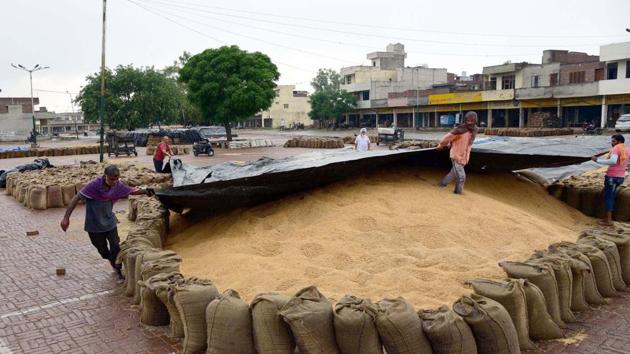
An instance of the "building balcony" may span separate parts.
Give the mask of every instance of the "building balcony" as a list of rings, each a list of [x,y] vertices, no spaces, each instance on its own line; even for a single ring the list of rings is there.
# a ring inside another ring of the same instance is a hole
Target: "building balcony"
[[[622,79],[608,80],[603,80],[598,82],[598,90],[600,95],[626,94],[630,93],[630,78],[620,78]]]

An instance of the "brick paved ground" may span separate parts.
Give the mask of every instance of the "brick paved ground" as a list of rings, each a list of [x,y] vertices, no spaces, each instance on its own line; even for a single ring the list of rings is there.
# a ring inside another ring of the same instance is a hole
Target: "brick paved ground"
[[[114,275],[107,262],[100,258],[81,229],[84,210],[81,205],[76,209],[69,234],[64,234],[57,226],[64,210],[56,209],[37,211],[26,209],[10,197],[0,193],[0,354],[15,353],[165,353],[181,351],[181,343],[168,339],[165,328],[153,328],[140,324],[137,307],[131,306],[128,299],[120,295]],[[630,294],[622,298],[613,300],[611,304],[579,315],[580,323],[572,324],[568,333],[571,344],[555,341],[539,343],[540,353],[630,353]],[[305,149],[252,149],[235,152],[225,151],[210,159],[214,163],[230,159],[249,160],[265,155],[300,153]],[[74,156],[52,158],[54,163],[72,163]],[[67,276],[57,277],[54,270],[59,266],[66,267]],[[190,155],[185,158],[200,165],[208,162]],[[0,160],[0,168],[16,161],[29,159]],[[28,230],[39,230],[39,236],[24,236]],[[149,164],[150,158],[142,154],[138,161]],[[119,212],[126,208],[126,203],[117,203],[116,208]],[[85,155],[93,159],[97,155]]]

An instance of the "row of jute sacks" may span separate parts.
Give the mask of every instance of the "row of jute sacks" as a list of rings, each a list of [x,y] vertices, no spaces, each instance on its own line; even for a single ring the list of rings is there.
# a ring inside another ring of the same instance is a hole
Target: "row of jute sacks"
[[[91,145],[87,146],[75,146],[69,147],[47,148],[41,148],[19,151],[4,151],[0,152],[0,159],[29,157],[60,156],[94,154],[99,153],[99,145]],[[104,146],[106,153],[108,148],[109,147]]]
[[[190,154],[192,150],[192,146],[176,145],[171,145],[171,149],[172,149],[174,155],[185,155]],[[155,146],[147,146],[146,150],[146,154],[149,155],[154,155],[157,147]]]
[[[630,227],[619,224],[614,230],[590,229],[581,234],[576,243],[561,242],[550,245],[547,250],[537,251],[524,262],[505,261],[499,264],[510,278],[505,280],[476,279],[467,282],[475,293],[457,300],[452,307],[417,311],[404,298],[386,299],[377,302],[346,295],[335,306],[313,286],[302,289],[291,297],[276,293],[260,293],[247,305],[233,288],[220,293],[210,280],[184,277],[179,270],[181,259],[175,252],[161,250],[159,237],[131,233],[122,245],[118,259],[126,274],[125,293],[141,306],[141,322],[154,326],[170,325],[171,336],[183,338],[183,353],[295,353],[296,347],[301,354],[322,353],[494,353],[516,353],[536,347],[533,341],[561,338],[567,322],[576,322],[575,313],[609,303],[606,298],[620,296],[630,282]],[[138,204],[134,215],[137,221],[144,213]]]
[[[571,128],[486,128],[483,130],[485,135],[505,136],[524,137],[540,137],[547,136],[568,135],[572,135],[582,131]]]
[[[579,210],[586,215],[601,218],[606,214],[604,199],[603,185],[575,185],[559,182],[551,184],[547,188],[548,192],[556,198],[563,201],[572,207]],[[627,186],[621,186],[617,191],[615,199],[615,209],[613,213],[614,220],[625,222],[630,221],[630,188]]]
[[[105,165],[93,163],[80,166],[65,166],[22,172],[12,172],[7,175],[5,193],[29,208],[41,210],[52,208],[59,208],[67,206],[75,195],[93,178],[102,174]],[[151,185],[160,188],[171,186],[171,177],[167,174],[159,174],[146,168],[138,168],[132,166],[120,166],[121,172],[121,179],[130,186]]]
[[[321,148],[325,149],[344,148],[344,139],[339,138],[317,137],[297,137],[288,140],[284,145],[285,148],[292,148],[296,147],[305,148]]]

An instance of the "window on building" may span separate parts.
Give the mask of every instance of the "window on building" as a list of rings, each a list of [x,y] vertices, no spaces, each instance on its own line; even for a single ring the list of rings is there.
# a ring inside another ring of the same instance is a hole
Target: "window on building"
[[[284,105],[284,109],[288,109],[289,108],[289,104],[284,104],[283,107]]]
[[[604,70],[601,68],[595,70],[595,81],[599,81],[604,79]]]
[[[372,61],[373,68],[374,67],[376,67],[376,61]]]
[[[581,72],[573,72],[569,73],[569,83],[572,84],[579,83],[583,83],[585,80],[585,72],[583,71],[579,71]]]
[[[611,63],[607,64],[607,79],[610,80],[617,79],[617,75],[618,65],[617,63]]]
[[[625,77],[628,78],[630,78],[630,61],[626,61],[626,73]]]
[[[538,75],[534,75],[532,76],[531,77],[531,86],[532,88],[536,88],[539,87],[540,83],[540,76]]]
[[[508,76],[503,76],[502,79],[502,89],[512,89],[515,87],[514,83],[515,79],[514,75],[510,75]]]
[[[489,83],[489,89],[492,90],[496,90],[497,86],[497,78],[495,77],[491,77]]]
[[[360,98],[360,99],[364,101],[368,101],[370,99],[369,90],[365,90],[367,91],[361,91]]]
[[[346,75],[345,78],[345,84],[351,84],[352,82],[352,76],[354,75]]]
[[[554,73],[550,74],[550,86],[556,86],[558,83],[558,73]]]

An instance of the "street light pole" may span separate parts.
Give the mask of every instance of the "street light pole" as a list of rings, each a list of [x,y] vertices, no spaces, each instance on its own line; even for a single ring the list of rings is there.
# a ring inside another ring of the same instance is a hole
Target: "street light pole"
[[[101,74],[100,95],[99,110],[100,132],[100,156],[99,161],[102,163],[104,159],[104,121],[105,91],[105,57],[106,29],[106,4],[107,0],[103,0],[103,6],[102,29],[102,42],[101,65]]]
[[[48,69],[50,68],[48,66],[42,67],[38,64],[34,65],[33,69],[28,69],[20,64],[16,65],[12,63],[11,66],[17,69],[29,72],[30,84],[31,103],[32,113],[32,136],[33,140],[31,145],[33,148],[37,147],[37,137],[36,126],[35,115],[34,98],[33,93],[32,74],[33,72]]]

